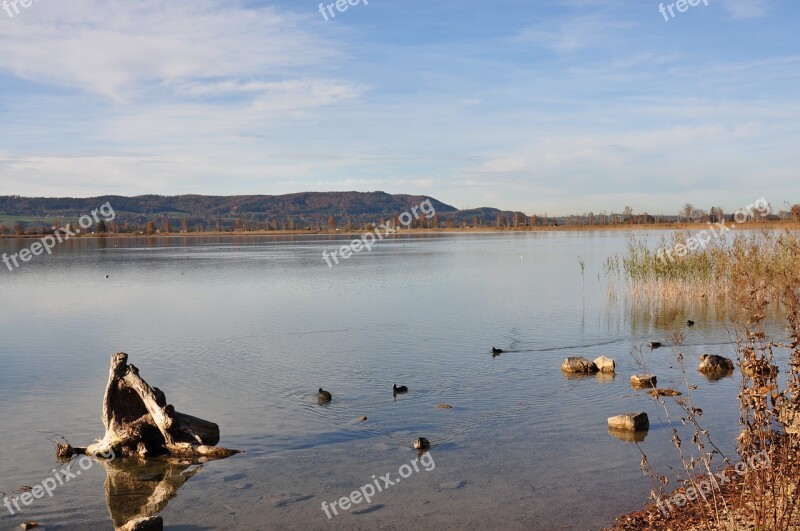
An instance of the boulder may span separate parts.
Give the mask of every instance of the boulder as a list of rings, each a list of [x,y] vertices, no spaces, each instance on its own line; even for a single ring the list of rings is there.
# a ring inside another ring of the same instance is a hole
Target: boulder
[[[734,371],[734,362],[727,358],[717,355],[703,354],[700,358],[701,362],[697,370],[702,373],[726,373]]]
[[[656,388],[657,382],[656,376],[649,373],[640,374],[631,376],[631,386],[639,388]]]
[[[616,365],[614,360],[609,358],[605,356],[601,356],[596,358],[593,363],[597,366],[598,370],[603,373],[614,373]]]
[[[645,412],[630,412],[608,418],[608,427],[612,430],[639,431],[649,430],[649,418]]]
[[[569,357],[564,360],[561,367],[562,371],[569,373],[590,374],[597,373],[599,370],[596,364],[583,357]]]

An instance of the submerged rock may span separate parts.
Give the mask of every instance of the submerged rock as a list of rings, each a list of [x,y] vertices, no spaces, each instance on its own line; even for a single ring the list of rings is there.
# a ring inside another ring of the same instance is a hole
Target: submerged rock
[[[562,371],[567,373],[590,374],[597,373],[599,370],[596,364],[583,357],[569,357],[564,360],[561,367]]]
[[[659,396],[671,397],[680,396],[682,393],[676,390],[667,388],[657,388],[649,391],[646,393],[654,397]]]
[[[734,364],[732,360],[718,355],[713,355],[705,354],[700,356],[701,362],[697,370],[702,373],[726,373],[734,371]]]
[[[657,382],[657,378],[655,375],[648,373],[633,375],[631,377],[631,385],[634,387],[656,388]]]
[[[649,418],[645,412],[630,412],[608,418],[608,427],[613,430],[636,431],[649,430]]]
[[[615,361],[605,356],[601,356],[596,358],[593,363],[597,366],[598,370],[603,373],[614,373],[616,365]]]

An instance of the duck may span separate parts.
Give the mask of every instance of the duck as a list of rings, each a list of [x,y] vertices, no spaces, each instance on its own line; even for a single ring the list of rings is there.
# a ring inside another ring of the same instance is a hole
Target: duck
[[[407,386],[398,386],[395,384],[393,384],[393,393],[397,394],[401,393],[405,393],[409,391],[408,390]]]
[[[688,320],[687,322],[687,326],[690,327],[694,326],[695,324],[696,323],[692,320]]]
[[[504,352],[503,350],[496,347],[493,347],[492,350],[492,354],[494,355],[498,355],[503,353]]]
[[[321,402],[329,402],[332,400],[332,396],[330,392],[326,391],[325,391],[321,388],[319,388],[318,393],[318,401]]]
[[[653,341],[654,342],[650,342],[649,347],[652,349],[656,349],[661,347],[662,345],[662,343],[661,342]]]
[[[430,441],[423,437],[418,437],[414,442],[414,448],[421,451],[429,450],[431,446]]]

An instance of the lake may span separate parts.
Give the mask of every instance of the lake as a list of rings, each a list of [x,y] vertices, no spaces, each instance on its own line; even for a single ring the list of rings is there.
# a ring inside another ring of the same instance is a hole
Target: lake
[[[663,472],[677,463],[663,409],[642,391],[631,389],[630,375],[647,370],[657,374],[660,386],[686,388],[672,348],[641,348],[652,340],[668,342],[673,327],[692,318],[698,325],[685,331],[683,350],[695,404],[706,412],[701,420],[722,450],[734,455],[738,416],[736,397],[739,375],[711,382],[695,371],[700,353],[736,357],[726,325],[711,305],[686,301],[677,307],[650,307],[610,293],[602,267],[607,257],[627,249],[630,231],[401,235],[329,268],[321,253],[337,249],[348,238],[321,236],[233,236],[206,238],[82,239],[68,241],[51,256],[39,256],[15,271],[0,270],[0,490],[10,499],[20,487],[41,484],[56,465],[52,434],[61,434],[80,447],[103,435],[100,410],[111,354],[123,350],[149,383],[160,388],[177,410],[219,423],[223,446],[246,451],[228,459],[189,466],[133,467],[134,489],[118,490],[98,462],[13,516],[0,506],[0,529],[10,529],[34,519],[47,529],[114,529],[107,499],[142,505],[158,490],[161,513],[169,529],[447,529],[451,528],[596,529],[645,503],[652,486],[639,469],[640,449],[608,434],[606,418],[627,411],[647,411],[652,426],[642,446],[652,465]],[[565,356],[615,358],[617,377],[567,378],[559,369]],[[403,481],[383,487],[372,499],[328,517],[323,508],[389,473],[396,480],[405,464]],[[411,444],[420,435],[433,443],[427,467],[409,468],[417,455]],[[32,241],[0,240],[0,252],[15,252]],[[320,386],[333,393],[332,403],[320,406],[315,399]],[[409,393],[392,398],[392,383],[409,386]],[[660,233],[636,233],[654,243]],[[493,358],[494,345],[508,352]]]

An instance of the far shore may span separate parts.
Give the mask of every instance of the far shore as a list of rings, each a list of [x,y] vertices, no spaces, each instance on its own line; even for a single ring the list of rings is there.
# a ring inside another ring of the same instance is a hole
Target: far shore
[[[627,224],[607,225],[560,225],[517,227],[478,227],[456,228],[420,229],[403,228],[392,235],[393,236],[411,234],[417,235],[449,233],[456,234],[485,233],[544,232],[644,231],[667,231],[684,230],[691,231],[708,229],[710,227],[717,231],[716,224],[703,222],[686,223]],[[324,230],[298,230],[216,231],[155,233],[151,234],[137,233],[85,233],[69,238],[196,238],[230,236],[296,236],[303,235],[326,236],[359,235],[372,231],[367,229],[335,230],[326,229]],[[737,227],[749,230],[776,229],[800,229],[800,221],[778,221],[750,222],[736,224]],[[39,239],[47,234],[9,234],[0,235],[0,239]],[[726,227],[732,227],[731,223],[726,223]]]

